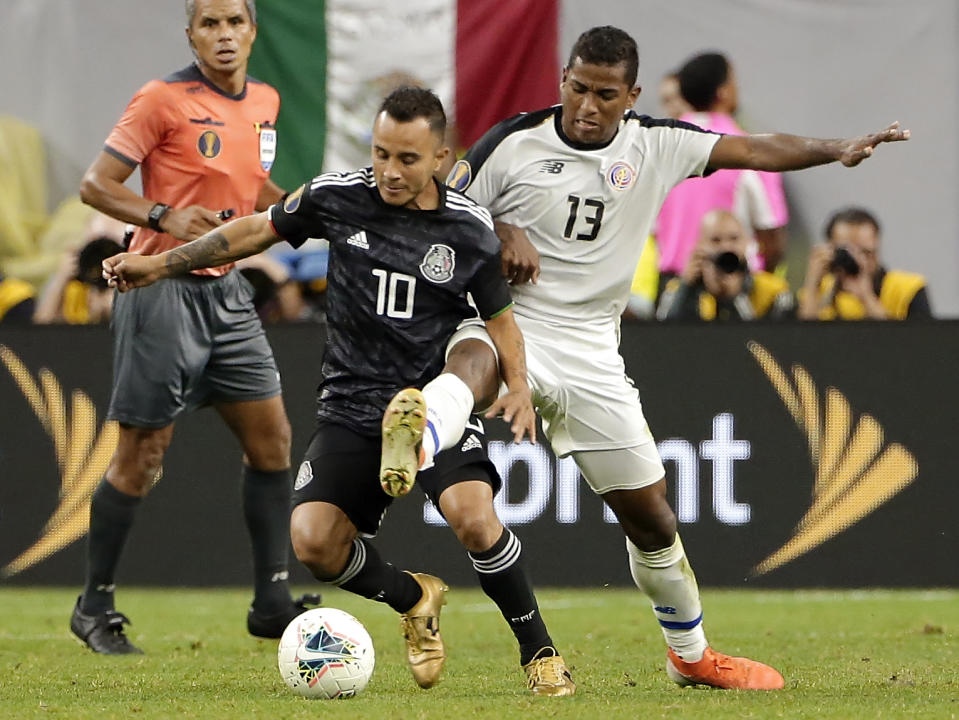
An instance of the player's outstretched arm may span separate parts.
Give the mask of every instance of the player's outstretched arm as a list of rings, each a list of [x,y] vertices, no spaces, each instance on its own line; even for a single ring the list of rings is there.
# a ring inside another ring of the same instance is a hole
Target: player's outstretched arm
[[[218,228],[189,243],[156,255],[148,256],[131,253],[124,253],[105,259],[102,265],[104,278],[121,292],[138,287],[149,285],[160,279],[187,274],[193,270],[223,265],[258,253],[279,241],[270,224],[266,212],[233,221]]]
[[[510,426],[515,442],[521,442],[526,435],[535,443],[535,412],[532,405],[531,391],[528,384],[524,340],[521,332],[515,321],[512,309],[508,308],[494,318],[486,321],[486,328],[499,354],[501,375],[509,391],[496,400],[486,413],[487,418],[501,416]]]
[[[872,155],[876,147],[882,143],[903,141],[910,139],[910,131],[902,128],[897,121],[883,130],[855,138],[837,139],[818,139],[782,134],[760,134],[740,136],[724,135],[715,143],[707,166],[714,169],[728,168],[773,171],[797,170],[838,161],[848,167],[853,167]]]

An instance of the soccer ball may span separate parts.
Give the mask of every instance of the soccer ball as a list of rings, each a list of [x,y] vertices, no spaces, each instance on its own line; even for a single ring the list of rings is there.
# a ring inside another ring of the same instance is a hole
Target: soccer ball
[[[374,648],[371,638],[364,626],[350,614],[334,608],[322,607],[309,610],[295,618],[287,627],[280,640],[278,651],[278,667],[282,678],[295,694],[312,699],[330,699],[351,697],[362,691],[367,685],[374,669]]]

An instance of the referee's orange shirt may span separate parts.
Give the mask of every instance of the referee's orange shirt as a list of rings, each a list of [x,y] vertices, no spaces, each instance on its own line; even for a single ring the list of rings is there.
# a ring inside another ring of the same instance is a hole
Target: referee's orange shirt
[[[151,81],[139,90],[106,140],[105,151],[132,167],[140,166],[144,197],[177,208],[199,205],[215,212],[232,208],[236,218],[252,214],[275,157],[276,145],[276,123],[279,107],[279,96],[275,88],[248,77],[244,90],[238,96],[229,96],[203,77],[195,64],[164,79]],[[141,227],[136,230],[130,246],[131,251],[151,255],[179,246],[182,242],[167,234]],[[194,271],[198,274],[218,276],[230,271],[232,265]]]

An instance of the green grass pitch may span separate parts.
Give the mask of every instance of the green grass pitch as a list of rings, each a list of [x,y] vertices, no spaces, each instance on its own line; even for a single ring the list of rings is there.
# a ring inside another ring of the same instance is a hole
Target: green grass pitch
[[[444,718],[591,718],[598,720],[672,718],[959,718],[959,590],[897,591],[703,591],[707,632],[715,649],[765,660],[783,671],[788,688],[772,694],[677,688],[664,676],[664,643],[644,597],[629,589],[542,589],[537,594],[554,638],[572,669],[579,690],[574,698],[534,698],[526,691],[513,638],[495,608],[478,589],[453,587],[441,622],[449,653],[443,681],[431,691],[417,689],[407,671],[397,617],[389,608],[336,590],[324,591],[324,604],[354,613],[368,627],[376,646],[376,668],[368,689],[356,699],[311,702],[291,695],[277,674],[275,642],[255,640],[245,634],[246,590],[121,589],[118,606],[135,622],[128,634],[148,654],[115,658],[96,656],[74,641],[67,628],[76,590],[9,587],[0,589],[0,718],[138,719],[167,718]]]

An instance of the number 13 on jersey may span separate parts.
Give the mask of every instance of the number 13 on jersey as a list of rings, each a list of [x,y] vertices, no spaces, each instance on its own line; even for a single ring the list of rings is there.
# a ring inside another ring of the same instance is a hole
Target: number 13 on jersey
[[[570,194],[567,199],[569,206],[569,215],[565,226],[564,237],[568,240],[594,241],[600,232],[605,206],[601,200],[592,198],[582,199],[578,196]],[[581,226],[584,232],[574,233],[581,213],[582,204],[582,221]]]

